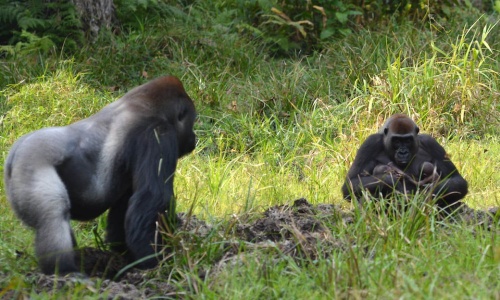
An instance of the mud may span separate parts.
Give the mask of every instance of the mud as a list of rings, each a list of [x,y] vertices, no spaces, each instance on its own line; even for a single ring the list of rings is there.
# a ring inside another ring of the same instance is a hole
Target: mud
[[[270,248],[297,259],[307,258],[312,260],[330,255],[334,250],[343,251],[349,247],[345,240],[331,235],[333,231],[325,226],[347,226],[356,220],[353,211],[346,211],[335,205],[327,204],[312,205],[305,199],[297,199],[290,205],[273,206],[256,217],[237,217],[223,226],[217,228],[194,216],[182,213],[178,214],[178,226],[177,233],[173,235],[189,240],[195,238],[202,239],[215,232],[226,241],[223,252],[210,269],[212,276],[228,266],[237,264],[250,252]],[[92,248],[83,248],[76,252],[76,259],[88,277],[74,273],[64,277],[49,276],[41,274],[30,274],[26,277],[31,281],[37,292],[50,292],[78,284],[91,292],[102,294],[106,299],[142,299],[156,296],[178,298],[183,298],[183,294],[176,286],[169,284],[166,278],[148,275],[148,272],[131,268],[126,269],[128,262],[121,256],[113,252]],[[453,220],[459,220],[475,226],[483,226],[489,229],[498,221],[499,209],[491,209],[487,211],[478,211],[464,206]],[[92,277],[103,278],[98,287]],[[4,296],[15,296],[12,290]],[[202,279],[206,274],[202,271],[199,275]],[[240,246],[243,241],[246,247]]]

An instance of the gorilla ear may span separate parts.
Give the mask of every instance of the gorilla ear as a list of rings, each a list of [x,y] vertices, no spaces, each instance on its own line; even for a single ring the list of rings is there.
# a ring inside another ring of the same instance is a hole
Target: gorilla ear
[[[415,130],[416,134],[420,133],[419,132],[419,127],[416,127]]]
[[[387,135],[388,131],[388,127],[385,127],[384,130],[384,135]]]
[[[178,116],[177,117],[179,122],[183,120],[186,116],[188,112],[188,111],[187,107],[183,107],[178,114]]]

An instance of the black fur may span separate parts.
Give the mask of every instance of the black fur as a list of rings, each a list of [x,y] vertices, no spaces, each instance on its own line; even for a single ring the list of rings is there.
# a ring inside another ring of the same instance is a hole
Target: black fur
[[[436,183],[433,194],[437,196],[436,202],[439,207],[456,207],[460,204],[460,200],[468,193],[467,183],[452,162],[446,155],[444,148],[433,138],[429,135],[415,133],[417,150],[411,153],[412,157],[409,163],[403,166],[399,166],[412,180],[405,178],[398,178],[389,174],[383,176],[373,173],[376,166],[381,165],[396,164],[393,149],[388,150],[392,143],[386,140],[387,145],[383,145],[387,134],[387,130],[382,130],[369,136],[358,150],[354,161],[347,174],[346,180],[342,187],[343,196],[350,201],[352,197],[359,199],[365,190],[375,197],[382,196],[389,196],[395,191],[403,193],[413,193],[420,187],[415,183],[422,179],[422,163],[429,162],[435,166],[437,173],[440,177],[440,181]]]

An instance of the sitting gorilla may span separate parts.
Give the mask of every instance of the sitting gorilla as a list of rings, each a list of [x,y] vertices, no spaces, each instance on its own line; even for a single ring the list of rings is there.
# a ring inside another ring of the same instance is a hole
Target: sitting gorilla
[[[419,133],[419,129],[412,119],[403,114],[397,114],[389,118],[378,133],[369,136],[359,149],[342,188],[344,198],[350,201],[353,198],[359,199],[365,190],[375,197],[381,196],[386,197],[395,192],[406,193],[413,193],[418,189],[432,184],[432,192],[437,204],[440,208],[454,209],[460,206],[460,200],[468,193],[468,185],[455,166],[448,157],[444,149],[435,139],[428,135]]]

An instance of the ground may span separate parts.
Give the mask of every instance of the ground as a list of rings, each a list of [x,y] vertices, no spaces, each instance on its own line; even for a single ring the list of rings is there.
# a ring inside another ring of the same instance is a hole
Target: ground
[[[328,204],[311,205],[307,200],[302,198],[294,201],[292,205],[284,205],[274,206],[264,211],[259,217],[248,223],[240,219],[229,224],[230,228],[218,228],[217,230],[234,230],[235,242],[228,241],[223,253],[210,269],[211,275],[216,277],[217,273],[229,266],[237,265],[246,254],[257,249],[278,248],[282,254],[297,258],[306,258],[314,260],[319,257],[326,257],[331,251],[318,251],[318,241],[322,244],[322,249],[332,249],[347,250],[349,246],[344,240],[337,239],[325,225],[340,222],[347,224],[354,222],[355,215],[353,211],[345,211],[339,206]],[[27,274],[27,279],[35,287],[36,291],[50,293],[61,288],[83,283],[87,290],[102,294],[106,293],[109,299],[139,299],[160,296],[183,297],[178,287],[168,283],[168,280],[147,278],[147,272],[134,269],[119,273],[128,263],[122,257],[114,253],[94,248],[82,248],[76,254],[78,260],[90,277],[71,275],[64,277],[49,276],[39,273]],[[493,221],[498,222],[497,208],[486,211],[478,211],[464,206],[459,214],[460,218],[471,224],[479,226],[492,226]],[[211,225],[191,215],[180,213],[178,217],[180,230],[193,234],[202,238],[214,229]],[[15,297],[15,291],[10,291],[3,295],[3,299]],[[97,287],[92,278],[107,278]],[[242,241],[246,243],[243,253],[239,246]],[[202,272],[199,277],[207,276]]]

